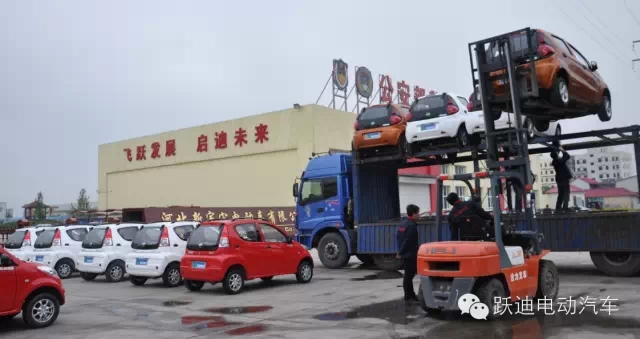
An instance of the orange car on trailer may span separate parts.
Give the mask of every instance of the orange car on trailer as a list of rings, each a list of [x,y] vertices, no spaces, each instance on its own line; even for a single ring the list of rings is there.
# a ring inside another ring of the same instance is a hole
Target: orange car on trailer
[[[364,107],[357,117],[353,127],[355,131],[352,144],[352,148],[360,158],[369,156],[393,154],[393,155],[404,154],[407,144],[405,137],[405,132],[409,111],[409,107],[401,104],[385,103]]]
[[[503,231],[498,214],[494,224],[494,239],[489,238],[484,241],[448,241],[423,244],[419,249],[418,256],[417,272],[420,278],[419,298],[421,307],[429,314],[444,310],[460,310],[458,303],[461,297],[470,293],[478,297],[479,301],[489,307],[490,312],[486,319],[495,319],[503,313],[500,309],[519,300],[541,298],[556,299],[559,288],[559,278],[557,270],[553,262],[542,258],[551,251],[541,249],[541,235],[534,231]],[[442,180],[467,180],[471,178],[485,178],[490,175],[486,171],[471,175],[467,174],[450,176],[443,175],[438,178],[438,185],[442,186]]]

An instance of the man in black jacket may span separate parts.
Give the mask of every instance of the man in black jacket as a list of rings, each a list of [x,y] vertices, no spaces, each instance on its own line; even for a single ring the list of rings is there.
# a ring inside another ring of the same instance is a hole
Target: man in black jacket
[[[493,216],[487,212],[475,201],[461,201],[456,193],[452,192],[447,197],[447,202],[453,206],[448,215],[448,220],[451,233],[451,241],[457,241],[467,237],[480,237],[484,235],[482,229],[485,225],[485,221],[493,221]],[[461,229],[462,225],[466,227],[465,229]],[[489,231],[493,234],[493,229]],[[467,218],[470,222],[466,222]]]
[[[567,211],[570,197],[570,181],[573,176],[569,168],[567,163],[571,156],[561,147],[559,149],[562,153],[562,158],[559,159],[557,151],[552,151],[550,155],[552,159],[552,165],[554,169],[558,192],[558,196],[556,204],[556,211],[564,210]]]
[[[399,249],[397,257],[403,259],[404,265],[404,275],[403,279],[404,299],[407,302],[418,302],[418,298],[414,290],[413,279],[417,272],[417,255],[420,243],[419,240],[416,220],[419,218],[419,207],[410,203],[406,208],[407,218],[400,223],[397,233],[397,241]]]

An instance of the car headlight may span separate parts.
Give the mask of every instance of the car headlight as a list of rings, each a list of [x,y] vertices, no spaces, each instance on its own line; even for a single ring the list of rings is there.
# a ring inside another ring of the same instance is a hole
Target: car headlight
[[[44,272],[53,276],[58,276],[56,271],[53,269],[47,266],[38,266],[38,269],[43,272]]]

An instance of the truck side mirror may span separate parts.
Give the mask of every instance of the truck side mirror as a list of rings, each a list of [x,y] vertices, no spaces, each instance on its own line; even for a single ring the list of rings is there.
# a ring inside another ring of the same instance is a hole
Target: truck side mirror
[[[293,184],[292,189],[292,194],[294,198],[297,198],[299,189],[299,186],[297,182]]]

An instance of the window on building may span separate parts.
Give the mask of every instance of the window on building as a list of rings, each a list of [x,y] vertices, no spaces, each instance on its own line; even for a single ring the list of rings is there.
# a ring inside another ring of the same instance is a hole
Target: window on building
[[[451,208],[451,205],[449,205],[446,199],[447,196],[450,192],[450,187],[448,186],[443,186],[443,198],[442,196],[443,204],[443,209],[445,209],[447,210]]]
[[[459,174],[464,174],[465,172],[465,167],[460,165],[455,165],[454,170],[454,171],[456,175]]]
[[[440,165],[440,173],[443,174],[449,174],[448,171],[448,165]]]
[[[591,170],[591,173],[594,174],[595,172],[595,170]]]
[[[602,179],[603,177],[602,173],[601,175],[600,173],[599,178]]]
[[[466,192],[467,190],[467,188],[466,187],[458,186],[456,187],[455,188],[456,192],[461,199],[462,200],[464,201],[467,196]]]

